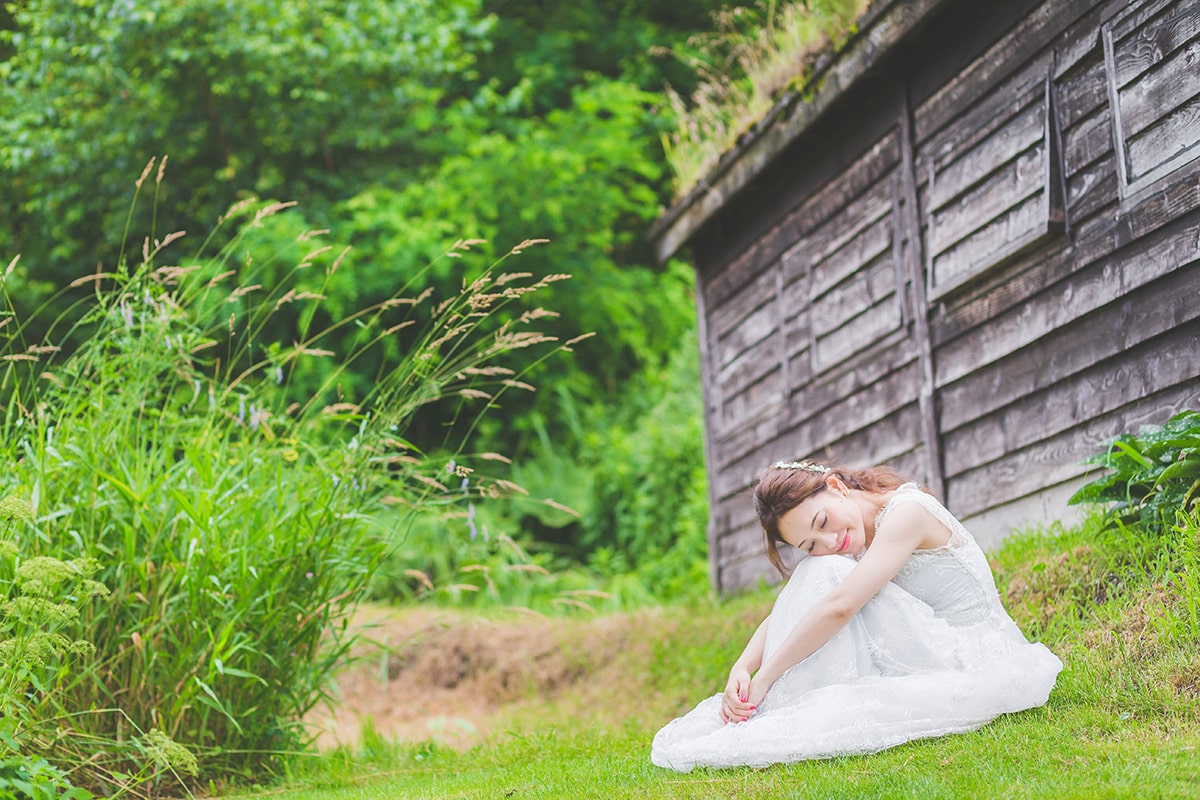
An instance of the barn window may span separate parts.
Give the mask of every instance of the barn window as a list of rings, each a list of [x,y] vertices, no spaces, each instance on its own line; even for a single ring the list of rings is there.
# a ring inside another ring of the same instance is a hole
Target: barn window
[[[1200,158],[1200,5],[1182,0],[1160,0],[1134,4],[1102,28],[1121,197],[1130,198],[1157,183],[1163,177]]]
[[[925,179],[921,201],[927,222],[926,249],[929,300],[941,298],[1009,259],[1034,247],[1062,230],[1063,218],[1059,157],[1055,136],[1048,67],[1037,65],[1009,80],[1007,85],[988,94],[986,99],[938,132],[923,148],[918,168]]]

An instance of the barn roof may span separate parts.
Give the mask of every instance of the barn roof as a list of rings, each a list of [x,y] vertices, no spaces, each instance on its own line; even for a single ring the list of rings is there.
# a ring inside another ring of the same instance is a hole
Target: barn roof
[[[823,117],[836,100],[870,74],[936,10],[949,0],[875,0],[858,20],[857,31],[837,49],[830,49],[821,54],[803,86],[786,93],[763,118],[741,137],[735,147],[723,155],[711,173],[656,220],[649,233],[658,261],[665,261],[686,245],[693,235],[731,199],[758,177],[786,147]]]

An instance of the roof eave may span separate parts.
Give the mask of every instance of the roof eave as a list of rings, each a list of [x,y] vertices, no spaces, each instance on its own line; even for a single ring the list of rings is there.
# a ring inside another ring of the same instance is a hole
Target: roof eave
[[[656,258],[664,263],[681,249],[725,204],[758,177],[783,150],[822,117],[835,100],[863,79],[932,12],[950,0],[881,0],[872,4],[858,22],[859,30],[839,48],[823,55],[802,88],[789,92],[724,155],[710,174],[656,220],[651,229],[650,236]]]

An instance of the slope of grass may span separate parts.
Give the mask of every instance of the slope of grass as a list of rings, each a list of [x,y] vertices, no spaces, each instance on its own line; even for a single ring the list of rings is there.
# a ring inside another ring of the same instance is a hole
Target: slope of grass
[[[291,800],[326,798],[491,798],[812,797],[945,798],[976,797],[1048,798],[1195,797],[1200,786],[1200,646],[1197,617],[1200,541],[1196,519],[1179,518],[1181,525],[1162,534],[1103,528],[1098,519],[1071,530],[1054,529],[1017,536],[992,557],[999,584],[1014,617],[1031,638],[1045,641],[1066,664],[1047,706],[1003,717],[973,733],[911,743],[877,754],[755,769],[706,770],[680,775],[653,767],[648,760],[650,739],[658,726],[717,688],[755,621],[770,609],[772,591],[765,588],[725,603],[641,611],[623,616],[555,622],[561,648],[573,654],[576,679],[543,692],[533,685],[500,704],[480,744],[462,751],[436,741],[396,744],[367,728],[358,748],[329,752],[296,774],[292,788],[270,794]],[[412,700],[418,702],[422,687],[411,686]],[[491,621],[492,632],[507,623]]]

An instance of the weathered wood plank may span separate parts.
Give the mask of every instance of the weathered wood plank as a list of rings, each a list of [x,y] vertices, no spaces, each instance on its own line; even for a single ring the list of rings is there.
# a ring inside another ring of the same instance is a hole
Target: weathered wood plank
[[[999,505],[1034,494],[1044,488],[1077,477],[1087,470],[1081,462],[1097,452],[1118,434],[1139,429],[1143,425],[1163,422],[1180,409],[1194,407],[1200,402],[1200,381],[1192,381],[1149,397],[1097,419],[1082,421],[1078,426],[977,469],[963,474],[947,482],[947,505],[960,517],[970,516]]]
[[[812,329],[819,338],[843,327],[848,322],[871,309],[893,316],[893,310],[898,320],[899,305],[896,295],[896,265],[892,259],[890,248],[873,261],[865,264],[860,269],[830,291],[814,301],[812,307]],[[874,309],[886,300],[888,304],[887,309]]]
[[[866,219],[860,220],[868,225],[860,229],[838,249],[810,268],[809,302],[815,302],[824,294],[882,255],[891,253],[895,221],[890,212],[872,222]]]
[[[722,431],[739,427],[755,417],[769,413],[778,414],[784,403],[784,395],[779,364],[775,362],[772,369],[756,382],[748,386],[736,394],[724,397],[723,410]]]
[[[1041,241],[1049,236],[1049,224],[1046,218],[1044,198],[1041,192],[1030,196],[1002,215],[940,253],[933,255],[931,293],[936,298],[955,288],[990,267]]]
[[[1095,63],[1095,59],[1103,59],[1103,50],[1097,33],[1102,23],[1113,15],[1113,5],[1099,0],[1086,13],[1069,24],[1054,41],[1055,55],[1052,76],[1056,82],[1065,82]],[[1105,91],[1104,100],[1108,99]]]
[[[723,397],[733,397],[761,379],[770,371],[780,367],[782,355],[780,351],[782,340],[781,336],[773,335],[767,337],[741,352],[737,357],[721,367],[718,376],[718,385]]]
[[[723,371],[744,353],[753,348],[778,330],[778,308],[776,303],[769,302],[754,310],[736,327],[730,330],[728,334],[717,341],[716,364]]]
[[[720,339],[725,337],[743,323],[748,316],[774,300],[776,287],[775,270],[765,269],[764,271],[716,306],[710,306],[710,326]]]
[[[961,243],[973,233],[991,226],[1002,217],[1011,217],[1011,212],[1022,206],[1029,199],[1045,191],[1045,166],[1046,150],[1044,142],[1039,142],[1037,146],[1020,154],[1016,159],[997,171],[956,202],[930,213],[927,241],[936,263],[940,254]],[[1014,232],[1014,238],[1026,232],[1026,228]],[[988,260],[986,250],[982,255],[978,260]],[[1038,223],[1035,216],[1030,227]]]
[[[775,321],[775,310],[771,304],[759,309],[748,317],[742,325],[732,331],[728,337],[718,341],[715,350],[715,364],[718,369],[717,375],[723,380],[726,373],[734,363],[740,360],[744,355],[759,348],[762,342],[770,338],[777,329]]]
[[[1168,231],[1148,241],[1144,247],[1122,249],[1101,263],[1098,268],[1085,270],[1075,274],[1056,289],[1056,295],[1038,303],[1023,303],[998,315],[984,324],[979,334],[955,339],[935,349],[935,354],[939,387],[945,386],[1069,323],[1086,313],[1099,308],[1164,275],[1194,261],[1197,257],[1196,239],[1200,233],[1200,221],[1194,221],[1191,225]]]
[[[973,103],[975,99],[988,94],[1011,73],[1014,68],[1023,65],[1040,53],[1064,29],[1093,8],[1095,0],[1056,0],[1038,5],[1006,34],[979,56],[975,61],[917,107],[914,114],[914,138],[917,143],[923,142]]]
[[[1078,72],[1062,79],[1055,84],[1057,110],[1061,127],[1066,132],[1082,120],[1092,115],[1099,109],[1108,106],[1107,82],[1107,73],[1102,53],[1095,37],[1077,37],[1089,43],[1089,56],[1087,61],[1081,64]]]
[[[807,439],[793,441],[790,437],[800,432],[793,430],[781,438],[785,442],[793,442],[790,451],[814,454],[818,453],[836,463],[855,465],[868,465],[887,462],[910,452],[921,445],[919,409],[915,400],[916,394],[915,389],[909,396],[910,400],[899,405],[885,416],[867,425],[854,428],[835,438],[826,438],[813,444]]]
[[[861,200],[862,196],[882,182],[899,161],[897,132],[893,127],[880,139],[856,157],[847,161],[844,170],[815,191],[800,205],[788,214],[788,219],[796,231],[803,236],[823,226],[836,214],[843,213],[847,206]]]
[[[1197,39],[1127,86],[1118,91],[1123,130],[1127,138],[1133,137],[1159,120],[1166,112],[1178,106],[1182,100],[1200,95],[1200,39]]]
[[[799,239],[783,256],[784,282],[789,283],[796,280],[812,265],[820,263],[849,242],[863,229],[891,213],[892,193],[890,181],[885,179],[875,184],[857,198],[851,201],[827,223]]]
[[[1200,174],[1200,162],[1193,161],[1178,167],[1169,181],[1165,180],[1150,194],[1135,205],[1123,203],[1122,214],[1118,221],[1118,229],[1123,243],[1143,237],[1160,228],[1173,223],[1200,208],[1200,180],[1195,180]]]
[[[1025,97],[1025,103],[1010,119],[994,121],[994,128],[980,141],[968,148],[958,149],[935,161],[932,182],[927,188],[922,206],[927,213],[935,212],[967,192],[1004,166],[1016,160],[1045,138],[1046,110],[1043,94],[1031,93]]]
[[[1079,171],[1093,164],[1100,159],[1113,152],[1112,119],[1107,105],[1099,107],[1096,112],[1064,132],[1064,145],[1063,150],[1064,172],[1068,179]]]
[[[1137,136],[1127,140],[1127,153],[1130,183],[1149,175],[1159,167],[1200,157],[1200,96],[1196,96],[1189,101]]]
[[[1140,20],[1136,17],[1124,21],[1114,29],[1114,77],[1117,87],[1121,89],[1159,64],[1165,58],[1197,36],[1200,31],[1200,7],[1193,3],[1175,2],[1172,8],[1164,8],[1157,18],[1150,20]],[[1137,25],[1135,30],[1125,24],[1132,21]]]
[[[713,443],[720,416],[720,402],[718,390],[715,386],[715,370],[709,336],[709,325],[707,312],[702,291],[696,291],[695,297],[697,320],[697,334],[699,350],[701,389],[704,407],[704,454],[706,475],[714,474],[715,470]],[[717,506],[716,499],[711,487],[706,487],[706,495],[710,511],[706,527],[706,541],[712,553],[714,549],[718,530],[717,518],[713,511]],[[709,559],[709,580],[714,588],[719,586],[716,561]],[[698,274],[696,283],[701,284],[703,279]]]
[[[1177,328],[1195,328],[1200,315],[1200,265],[1199,261],[1183,267],[1091,313],[1082,315],[1073,323],[1036,340],[1029,345],[971,373],[939,391],[942,431],[949,433],[983,416],[1025,397],[1031,397],[1066,379]],[[1196,364],[1200,368],[1200,353]]]
[[[801,313],[784,321],[782,328],[782,334],[786,342],[785,349],[785,355],[789,358],[795,358],[808,349],[811,344],[810,312],[806,307]]]
[[[717,540],[728,537],[741,529],[745,529],[757,524],[753,512],[750,493],[742,495],[736,495],[724,500],[715,500],[712,505],[712,513],[718,532]]]
[[[726,265],[716,265],[716,270],[707,275],[702,287],[706,302],[710,308],[716,309],[746,284],[770,268],[779,256],[772,248],[757,242],[739,254]],[[794,232],[789,232],[787,238],[793,242],[795,237]],[[786,226],[790,229],[790,223],[779,223]]]
[[[758,558],[766,562],[765,543],[762,530],[751,510],[751,491],[748,487],[745,492],[729,502],[736,502],[748,511],[752,521],[748,524],[739,525],[721,538],[721,564],[731,564],[747,559]]]
[[[763,555],[721,565],[719,570],[721,591],[727,594],[742,588],[758,586],[760,580],[771,586],[780,582],[780,576]],[[714,667],[713,686],[719,688],[720,668]],[[749,629],[746,634],[753,633]]]
[[[1200,180],[1177,180],[1150,196],[1124,203],[1118,215],[1115,204],[1106,204],[1103,214],[1074,222],[1073,240],[1068,246],[1048,250],[1037,264],[1037,269],[1021,273],[1018,278],[989,287],[985,293],[972,297],[970,303],[930,316],[934,347],[945,344],[1026,301],[1036,293],[1093,263],[1181,218],[1200,207]],[[1180,169],[1182,178],[1191,166]]]
[[[772,438],[785,452],[814,452],[824,445],[838,440],[859,429],[873,427],[907,404],[914,404],[920,381],[919,371],[914,360],[907,365],[852,395],[840,397],[837,403],[809,416],[795,424],[778,428]],[[756,452],[757,446],[730,447],[728,441],[717,441],[718,471],[714,478],[717,484],[718,497],[724,498],[747,484],[762,465],[746,463],[746,454]],[[919,424],[913,430],[919,430]]]
[[[1118,196],[1117,177],[1115,155],[1110,149],[1106,156],[1094,163],[1077,171],[1067,179],[1066,214],[1077,225],[1083,222],[1103,208],[1115,206]]]
[[[1190,330],[1176,331],[1120,353],[1104,361],[962,427],[944,434],[945,452],[945,474],[948,479],[991,462],[1077,425],[1080,420],[1096,418],[1158,392],[1197,378],[1200,373],[1200,325]]]
[[[869,348],[888,334],[898,329],[901,321],[899,303],[886,303],[849,321],[840,328],[827,335],[818,337],[814,343],[813,369],[815,374],[819,374],[845,362],[850,357]]]

